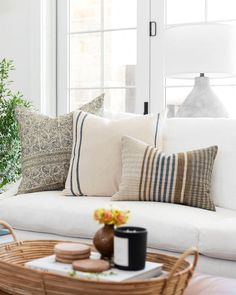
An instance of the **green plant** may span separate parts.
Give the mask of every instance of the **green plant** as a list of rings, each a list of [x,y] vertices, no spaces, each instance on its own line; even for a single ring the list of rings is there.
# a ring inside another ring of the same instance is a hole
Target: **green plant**
[[[20,163],[21,153],[21,149],[19,135],[19,129],[18,124],[15,117],[15,108],[18,106],[22,106],[29,107],[30,103],[24,99],[20,92],[15,93],[14,94],[10,88],[11,80],[9,80],[9,73],[15,69],[12,60],[4,59],[0,61],[0,190],[7,184],[11,182],[16,180],[20,175],[21,171]]]

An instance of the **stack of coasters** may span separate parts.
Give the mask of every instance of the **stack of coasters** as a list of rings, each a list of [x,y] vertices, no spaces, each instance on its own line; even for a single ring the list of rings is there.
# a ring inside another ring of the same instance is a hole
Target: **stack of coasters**
[[[72,264],[72,262],[78,260],[87,259],[91,256],[90,255],[91,250],[89,246],[77,243],[60,243],[54,246],[54,252],[56,256],[56,261],[59,262],[63,263]]]
[[[102,260],[98,260],[86,259],[84,260],[74,261],[72,265],[74,270],[85,272],[99,273],[107,270],[110,269],[110,264],[108,261]]]

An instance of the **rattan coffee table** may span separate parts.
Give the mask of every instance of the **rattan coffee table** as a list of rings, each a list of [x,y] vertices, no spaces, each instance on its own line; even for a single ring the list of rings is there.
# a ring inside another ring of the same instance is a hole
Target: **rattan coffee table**
[[[119,283],[115,282],[101,281],[89,279],[82,279],[29,269],[24,267],[24,263],[34,259],[40,258],[45,256],[52,255],[55,244],[62,241],[50,240],[17,241],[16,237],[11,227],[7,224],[0,221],[0,223],[10,230],[13,235],[14,242],[0,246],[0,294],[29,295],[63,295],[101,295],[142,295],[181,295],[187,286],[196,266],[198,258],[198,253],[196,249],[192,248],[186,251],[180,258],[156,253],[147,253],[147,260],[164,264],[164,269],[167,273],[157,278],[141,280],[130,281]],[[194,255],[194,260],[192,264],[184,259],[190,255]]]

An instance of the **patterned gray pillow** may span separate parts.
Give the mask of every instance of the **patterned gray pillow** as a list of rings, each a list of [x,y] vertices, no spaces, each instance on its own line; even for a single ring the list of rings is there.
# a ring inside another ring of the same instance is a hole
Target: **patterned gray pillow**
[[[15,112],[19,125],[22,150],[22,180],[18,192],[18,194],[50,190],[62,190],[64,187],[69,167],[72,147],[73,137],[72,131],[73,119],[72,113],[54,118],[43,115],[22,107],[18,107]],[[104,93],[89,103],[81,107],[81,109],[94,114],[103,115]]]
[[[102,94],[96,98],[80,107],[79,109],[85,112],[99,116],[103,117],[104,113],[104,99],[105,93]]]

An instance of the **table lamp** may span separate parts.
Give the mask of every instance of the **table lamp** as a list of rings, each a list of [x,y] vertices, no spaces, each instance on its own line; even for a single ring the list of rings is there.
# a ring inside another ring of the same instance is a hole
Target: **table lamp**
[[[227,111],[222,103],[210,87],[209,78],[227,78],[236,75],[236,31],[234,26],[225,24],[197,24],[195,25],[187,25],[172,27],[166,30],[165,35],[165,76],[171,78],[195,79],[195,84],[191,92],[180,106],[175,117],[228,117]]]

